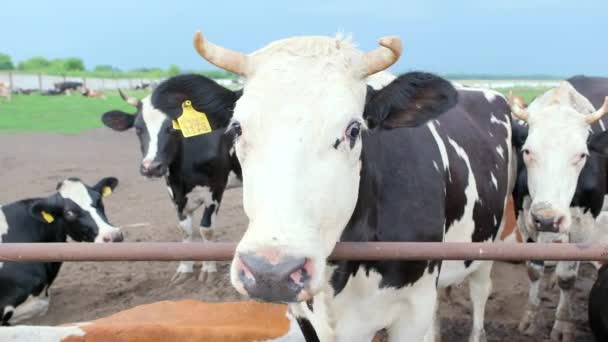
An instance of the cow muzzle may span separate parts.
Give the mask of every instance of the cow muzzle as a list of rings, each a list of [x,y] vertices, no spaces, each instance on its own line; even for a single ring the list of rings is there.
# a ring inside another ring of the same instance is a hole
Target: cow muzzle
[[[167,171],[167,167],[164,163],[157,161],[152,161],[144,160],[140,167],[140,172],[143,176],[148,177],[161,177],[165,175]]]
[[[235,287],[253,298],[270,302],[280,302],[289,303],[305,301],[311,298],[310,283],[313,271],[312,263],[310,258],[285,255],[276,250],[267,250],[258,252],[238,253],[234,260],[238,278],[233,280]]]
[[[100,243],[116,243],[124,241],[124,235],[120,230],[116,229],[108,232],[100,233],[100,234],[95,240],[95,242]]]
[[[548,203],[542,202],[543,203],[533,204],[530,209],[530,224],[538,233],[563,233],[567,228],[566,224],[567,219],[566,215],[555,209]]]

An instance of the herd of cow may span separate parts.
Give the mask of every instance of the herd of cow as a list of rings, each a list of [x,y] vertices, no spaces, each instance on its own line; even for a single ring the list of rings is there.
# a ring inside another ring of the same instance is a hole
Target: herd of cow
[[[485,341],[484,309],[492,288],[492,261],[327,261],[336,241],[495,242],[505,225],[507,202],[513,196],[519,229],[527,242],[585,242],[599,239],[594,226],[607,192],[608,133],[603,115],[608,113],[608,78],[576,76],[539,96],[527,107],[494,91],[458,85],[426,72],[410,72],[396,77],[385,71],[401,56],[401,41],[396,37],[383,37],[377,50],[361,53],[344,37],[298,37],[277,41],[249,56],[214,44],[197,34],[193,45],[205,60],[247,79],[242,90],[231,91],[200,75],[179,75],[162,82],[151,95],[139,100],[119,93],[135,110],[134,114],[115,110],[102,115],[103,124],[117,131],[135,130],[143,157],[139,171],[145,177],[164,177],[186,242],[194,240],[192,214],[202,206],[204,213],[198,228],[204,241],[213,240],[214,224],[226,188],[243,186],[243,207],[250,222],[231,263],[230,281],[239,292],[259,300],[288,303],[307,341],[370,341],[378,330],[386,329],[389,341],[439,341],[438,290],[468,280],[473,311],[470,341]],[[102,201],[119,184],[116,178],[104,178],[91,187],[74,178],[59,183],[53,196],[15,202],[0,208],[0,242],[55,242],[59,241],[122,242],[122,232],[107,221]],[[20,263],[0,262],[0,318],[5,326],[47,311],[49,287],[62,264]],[[579,262],[558,262],[556,269],[560,298],[550,339],[573,342],[575,328],[569,311]],[[608,268],[602,267],[590,296],[589,321],[597,341],[608,341]],[[535,331],[544,262],[528,261],[529,300],[518,329],[526,335]],[[172,281],[179,283],[194,274],[193,261],[182,261]],[[214,262],[205,262],[199,277],[203,279],[217,272]]]

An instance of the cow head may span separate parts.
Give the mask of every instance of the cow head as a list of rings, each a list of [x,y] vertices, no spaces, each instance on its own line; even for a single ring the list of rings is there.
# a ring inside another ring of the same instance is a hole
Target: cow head
[[[136,114],[131,114],[117,110],[110,111],[103,114],[102,121],[106,126],[117,131],[124,131],[134,127],[136,133],[140,143],[140,147],[143,158],[141,162],[140,169],[141,174],[147,177],[160,177],[165,175],[168,170],[168,165],[172,162],[176,155],[179,147],[179,133],[173,129],[171,120],[164,114],[151,104],[151,96],[148,96],[141,100],[131,97],[127,97],[119,90],[122,99],[137,109]]]
[[[367,129],[373,127],[378,130],[417,126],[438,115],[455,103],[456,93],[448,82],[429,74],[413,73],[399,77],[381,90],[368,93],[366,77],[387,68],[397,60],[401,52],[401,40],[396,37],[381,38],[379,49],[365,53],[358,50],[347,39],[324,37],[298,37],[277,41],[249,56],[207,42],[199,32],[195,37],[195,47],[202,57],[222,68],[247,77],[242,96],[237,102],[228,132],[235,132],[235,147],[243,172],[243,204],[250,223],[237,248],[231,267],[231,282],[240,292],[262,300],[289,302],[306,300],[321,290],[326,278],[326,261],[353,213],[358,196],[362,158],[362,134],[375,134]]]
[[[535,99],[526,110],[516,103],[511,102],[512,111],[515,117],[526,122],[528,127],[514,123],[513,143],[520,153],[527,173],[527,184],[530,200],[524,207],[524,227],[535,234],[540,233],[562,234],[567,233],[572,220],[569,208],[576,190],[581,172],[585,167],[591,152],[607,155],[608,133],[604,132],[591,134],[590,126],[608,112],[608,97],[600,109],[595,110],[589,101],[579,93],[567,82],[563,82],[556,88]]]
[[[57,193],[47,198],[37,200],[30,205],[30,214],[38,220],[48,223],[59,221],[66,227],[68,235],[75,241],[96,242],[119,242],[123,241],[123,235],[119,228],[112,225],[107,220],[102,199],[110,195],[118,184],[118,180],[113,177],[102,178],[93,188],[88,186],[78,179],[70,178],[57,184]]]

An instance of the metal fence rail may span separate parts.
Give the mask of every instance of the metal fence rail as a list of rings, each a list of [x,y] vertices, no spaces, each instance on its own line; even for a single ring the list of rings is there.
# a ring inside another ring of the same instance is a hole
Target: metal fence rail
[[[551,244],[493,243],[432,243],[410,242],[340,242],[329,259],[336,260],[511,260],[569,260],[592,261],[608,261],[608,244],[585,244],[555,243]],[[0,262],[61,261],[153,261],[206,260],[224,261],[231,260],[236,244],[232,243],[128,243],[106,244],[71,243],[2,243],[0,247]]]

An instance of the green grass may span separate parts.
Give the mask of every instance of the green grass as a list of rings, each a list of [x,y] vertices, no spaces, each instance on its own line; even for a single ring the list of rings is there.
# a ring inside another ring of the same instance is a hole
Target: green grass
[[[4,133],[9,132],[40,131],[70,134],[76,134],[88,129],[103,127],[99,117],[105,112],[116,108],[131,113],[135,111],[133,107],[127,104],[119,97],[117,92],[106,92],[107,100],[87,98],[78,95],[68,96],[15,95],[10,103],[0,98],[0,132]],[[522,96],[528,104],[536,96],[544,92],[547,88],[516,87],[515,88],[496,89],[507,96],[511,89],[514,95]],[[141,98],[148,94],[144,91],[128,91],[129,95]]]
[[[536,97],[541,94],[550,89],[549,87],[515,87],[511,88],[500,88],[494,89],[500,92],[506,96],[508,96],[511,90],[514,96],[520,96],[524,99],[526,104],[528,104]]]
[[[88,98],[78,95],[66,96],[14,95],[10,102],[0,98],[0,133],[12,132],[35,131],[55,132],[69,134],[76,134],[88,129],[103,127],[100,118],[103,113],[110,110],[119,109],[133,114],[135,108],[127,104],[119,97],[117,92],[106,92],[107,99]],[[128,91],[129,95],[141,98],[147,93],[143,91]]]

